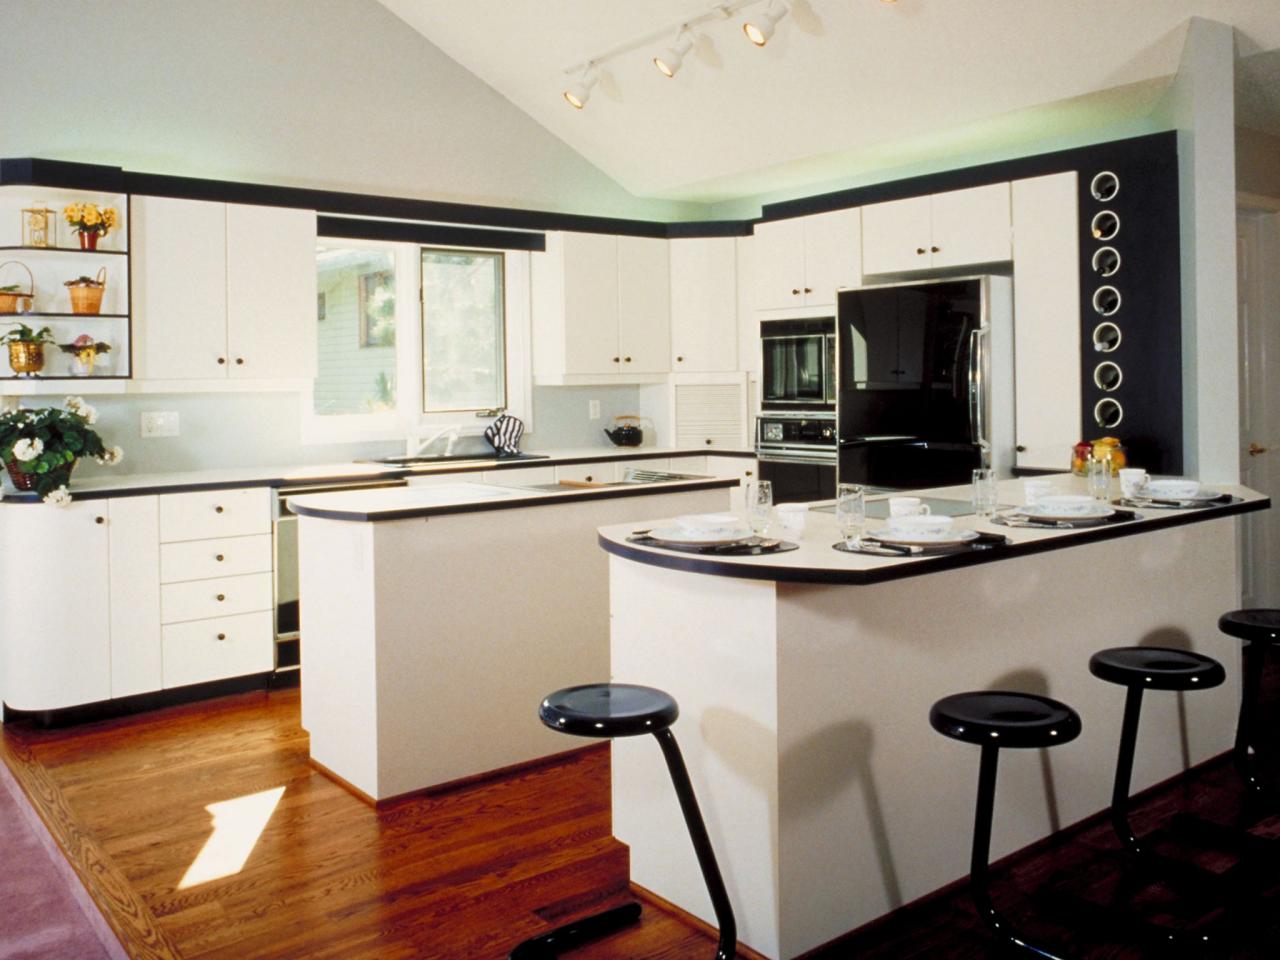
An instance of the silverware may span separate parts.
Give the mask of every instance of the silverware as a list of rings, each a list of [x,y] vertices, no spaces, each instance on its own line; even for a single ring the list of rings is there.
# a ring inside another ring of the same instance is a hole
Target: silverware
[[[1006,526],[1018,528],[1053,529],[1074,529],[1073,525],[1067,521],[1039,521],[1019,519],[1015,519],[1007,517],[1003,517],[1000,522]]]
[[[860,539],[856,542],[858,549],[863,552],[891,556],[909,556],[918,555],[924,551],[921,547],[902,544],[889,544],[874,540]]]

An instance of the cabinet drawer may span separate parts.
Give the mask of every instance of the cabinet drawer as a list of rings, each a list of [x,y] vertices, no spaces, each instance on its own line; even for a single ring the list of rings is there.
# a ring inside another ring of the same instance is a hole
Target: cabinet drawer
[[[243,488],[225,490],[162,495],[160,499],[160,542],[169,542],[270,533],[271,519],[271,491],[267,488]]]
[[[556,482],[561,482],[566,480],[605,483],[615,482],[618,478],[617,462],[596,462],[594,463],[572,464],[559,465],[555,469]]]
[[[168,543],[161,545],[160,556],[161,583],[169,583],[235,576],[253,573],[269,572],[273,569],[272,539],[269,533],[249,536]]]
[[[161,585],[161,622],[166,624],[259,611],[270,611],[273,606],[272,576],[269,572],[242,576],[166,584]]]
[[[238,616],[222,617],[166,626],[163,630],[163,686],[167,688],[269,671],[275,668],[271,612],[258,612]]]

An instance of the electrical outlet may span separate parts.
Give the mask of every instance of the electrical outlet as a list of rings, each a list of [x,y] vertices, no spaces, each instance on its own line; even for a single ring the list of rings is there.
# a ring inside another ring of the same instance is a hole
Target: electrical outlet
[[[598,420],[601,416],[600,400],[591,399],[593,400],[589,400],[589,420]]]
[[[140,433],[142,438],[154,438],[177,437],[180,431],[179,424],[179,414],[175,411],[148,411],[141,413]]]

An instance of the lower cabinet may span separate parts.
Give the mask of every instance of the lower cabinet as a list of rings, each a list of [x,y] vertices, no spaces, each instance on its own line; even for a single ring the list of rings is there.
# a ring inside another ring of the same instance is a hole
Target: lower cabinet
[[[240,615],[169,624],[163,627],[164,688],[170,688],[273,670],[272,641],[272,611],[264,610]]]

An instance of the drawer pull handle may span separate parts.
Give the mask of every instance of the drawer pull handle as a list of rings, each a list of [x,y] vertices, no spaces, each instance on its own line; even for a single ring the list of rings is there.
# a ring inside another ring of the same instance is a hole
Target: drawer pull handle
[[[224,507],[220,505],[214,507],[215,513],[222,514],[224,511]]]
[[[226,361],[225,357],[218,357],[216,362],[220,365],[225,365]]]
[[[927,251],[923,247],[919,247],[915,249],[917,255],[922,255]]]
[[[940,247],[936,246],[931,246],[930,250],[934,253],[940,252]]]
[[[216,599],[219,603],[225,601],[225,594],[216,594]]]
[[[226,633],[217,633],[217,640],[222,641],[226,640]]]
[[[753,471],[749,470],[748,470],[746,471],[745,472],[745,476],[749,477],[754,475]]]
[[[224,562],[224,555],[222,554],[215,555],[215,560],[218,562]]]
[[[238,357],[234,362],[238,365],[243,365],[245,362],[243,358]]]
[[[804,291],[806,294],[811,293],[813,292],[812,288],[808,287],[804,287]]]
[[[102,516],[95,516],[95,524],[101,524],[105,523],[105,518]]]
[[[799,288],[792,288],[791,292],[793,296],[794,295],[799,295],[801,291],[800,290]]]

